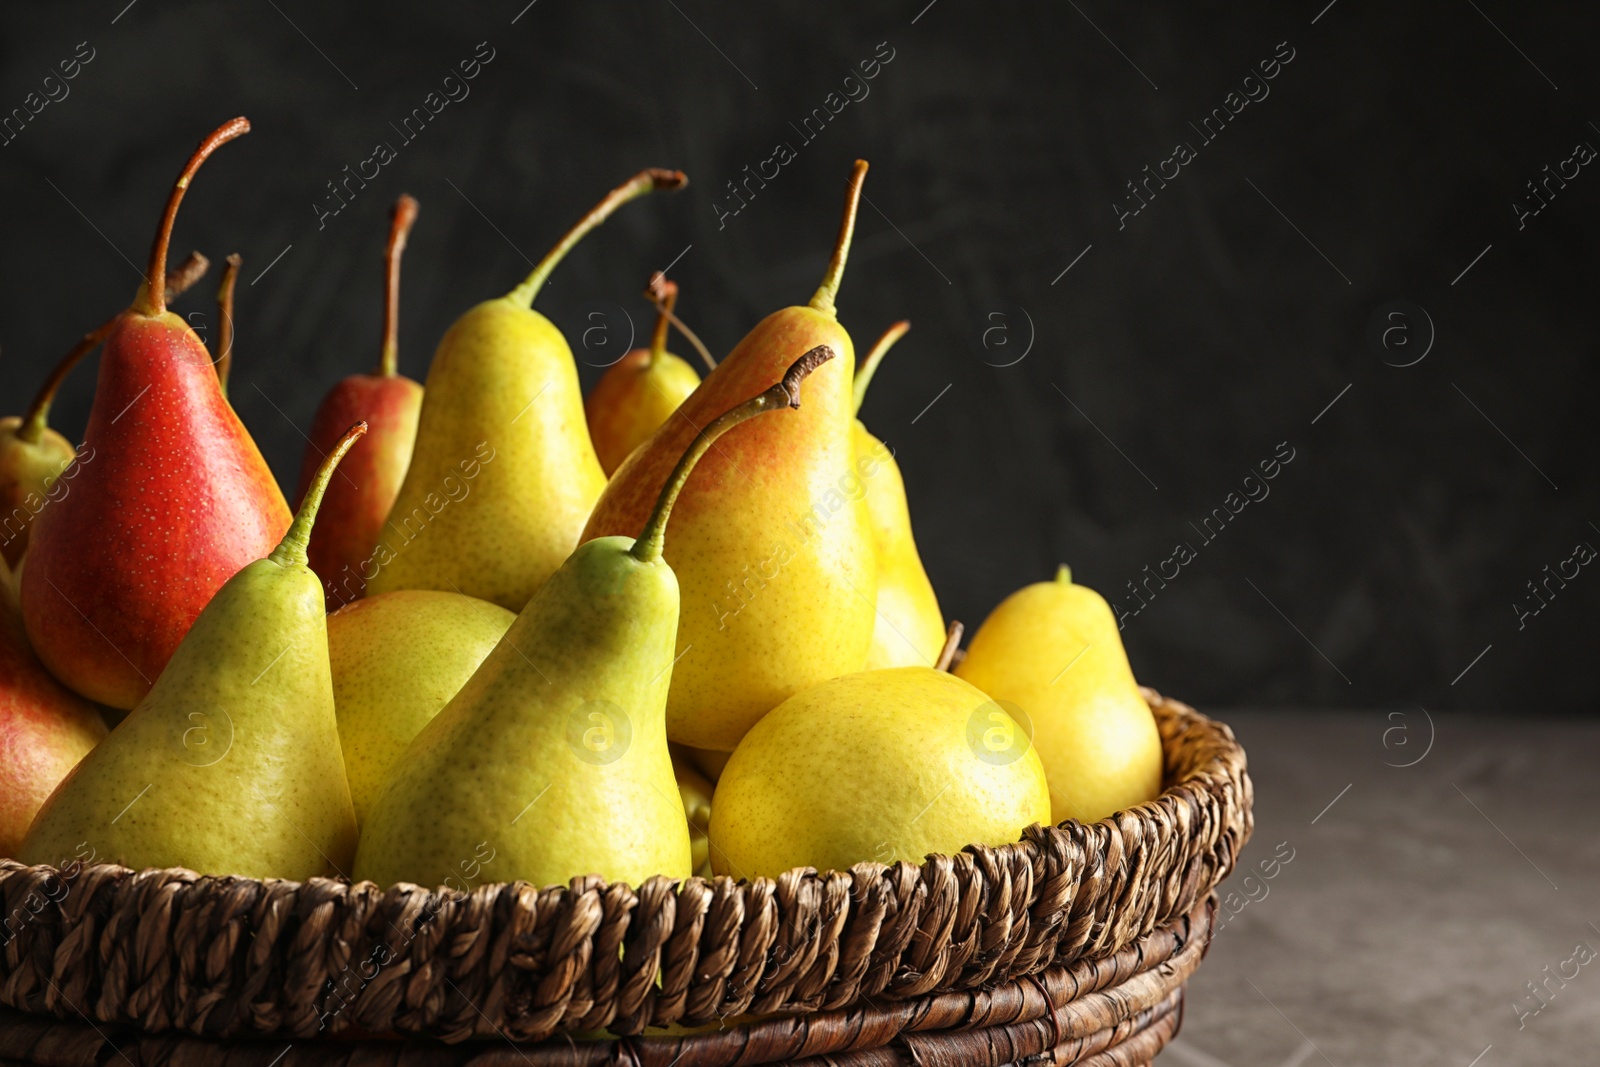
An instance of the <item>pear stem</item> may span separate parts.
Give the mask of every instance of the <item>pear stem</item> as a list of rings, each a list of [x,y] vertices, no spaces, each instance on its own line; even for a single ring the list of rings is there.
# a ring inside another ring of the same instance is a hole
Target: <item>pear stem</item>
[[[840,227],[831,259],[821,284],[808,305],[816,310],[832,316],[836,313],[835,300],[844,272],[850,248],[864,180],[868,167],[867,161],[858,159],[853,169]]]
[[[571,228],[551,250],[524,281],[508,294],[508,299],[529,307],[550,274],[570,250],[587,234],[602,223],[621,206],[647,193],[659,190],[673,191],[686,186],[688,179],[682,172],[649,167],[614,189]]]
[[[23,417],[16,436],[27,443],[38,444],[48,426],[48,414],[56,393],[69,372],[90,352],[107,337],[120,318],[119,313],[82,337],[56,365],[42,384]],[[198,281],[209,269],[210,261],[198,251],[192,251],[184,261],[167,275],[166,291],[174,299]]]
[[[631,552],[636,560],[647,563],[660,559],[663,551],[665,530],[674,504],[694,467],[717,438],[735,426],[768,411],[800,407],[800,386],[804,379],[817,367],[834,357],[834,351],[827,345],[818,345],[801,356],[789,367],[780,381],[762,393],[725,412],[700,431],[681,456],[664,486],[653,510]]]
[[[220,388],[225,398],[228,393],[228,386],[232,363],[235,332],[234,325],[234,296],[236,280],[242,263],[242,257],[235,252],[226,257],[224,270],[217,296],[219,315],[218,335],[216,348],[218,353],[215,362]]]
[[[166,309],[166,263],[171,233],[179,206],[192,178],[201,165],[218,147],[250,131],[250,123],[245,117],[238,117],[220,126],[202,141],[183,168],[169,197],[154,240],[144,280],[133,304],[133,310],[145,316],[161,315]]]
[[[307,550],[315,519],[327,488],[340,461],[361,436],[368,431],[367,421],[360,421],[349,428],[340,440],[324,458],[305,494],[298,511],[282,540],[268,558],[281,566],[308,565]]]
[[[385,286],[384,321],[379,371],[381,377],[395,377],[398,373],[398,333],[400,262],[407,243],[408,236],[418,214],[418,201],[403,193],[396,202],[391,212],[391,228],[385,252]]]
[[[964,631],[964,625],[959,620],[952,620],[947,629],[947,635],[935,665],[935,669],[941,671],[950,671]]]
[[[677,329],[680,333],[695,349],[709,370],[716,370],[717,362],[700,338],[676,316],[672,307],[665,306],[652,289],[645,294],[658,309],[663,319]]]
[[[654,365],[665,353],[672,313],[678,296],[678,286],[659,272],[652,277],[647,295],[656,306],[658,313],[648,352],[647,365]]]
[[[1065,564],[1059,564],[1056,576],[1055,581],[1061,584],[1072,584],[1072,573],[1070,567]]]
[[[858,413],[864,401],[867,389],[880,363],[887,352],[911,327],[909,320],[902,320],[892,325],[876,342],[862,361],[856,372],[853,387],[853,413]]]

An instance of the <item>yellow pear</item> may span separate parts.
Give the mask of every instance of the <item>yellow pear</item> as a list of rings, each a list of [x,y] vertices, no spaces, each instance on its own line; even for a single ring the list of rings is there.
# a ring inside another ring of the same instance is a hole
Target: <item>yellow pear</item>
[[[1096,591],[1072,582],[1069,568],[1062,565],[1054,582],[1035,583],[1015,592],[995,608],[976,633],[956,673],[1031,721],[1034,743],[1049,779],[1053,817],[1057,823],[1073,818],[1089,823],[1158,796],[1162,788],[1163,750],[1154,718],[1136,683],[1111,608]]]
[[[587,430],[577,371],[570,348],[558,329],[529,305],[569,249],[621,205],[655,189],[676,189],[687,182],[682,173],[648,169],[613,191],[572,228],[520,286],[507,295],[478,304],[455,321],[441,341],[430,366],[410,465],[373,556],[361,570],[371,594],[417,588],[461,592],[517,612],[571,552],[606,481]]]
[[[864,666],[873,626],[877,570],[861,499],[862,480],[851,444],[851,340],[837,320],[834,300],[845,266],[866,164],[858,160],[829,268],[808,306],[780,309],[757,324],[667,422],[629,456],[609,482],[584,531],[585,539],[637,530],[689,439],[730,403],[774,384],[785,372],[793,352],[824,344],[842,358],[819,369],[808,387],[807,405],[794,417],[757,423],[734,430],[697,469],[674,513],[666,554],[685,591],[667,718],[671,740],[698,748],[729,751],[761,716],[795,692]]]
[[[18,854],[25,863],[59,864],[86,843],[100,860],[138,868],[184,867],[206,874],[299,880],[348,873],[357,831],[336,728],[321,582],[307,565],[307,547],[315,515],[336,464],[367,426],[354,425],[324,462],[282,541],[268,557],[248,564],[221,587],[197,617],[153,686],[121,723],[57,786],[31,826]]]
[[[761,719],[740,742],[717,784],[711,812],[710,849],[713,870],[741,878],[776,877],[797,866],[840,871],[862,861],[918,863],[929,853],[953,854],[971,843],[999,845],[1016,841],[1028,826],[1050,819],[1050,803],[1044,771],[1025,734],[984,692],[952,675],[924,666],[861,672],[830,680],[788,699]]]
[[[872,530],[878,569],[875,625],[866,665],[868,670],[904,666],[935,666],[947,634],[943,617],[914,540],[903,477],[890,450],[867,430],[858,417],[853,426],[853,446],[859,464],[863,464],[863,479],[866,489],[863,502]],[[909,321],[900,321],[888,329],[864,359],[854,381],[854,407],[858,414],[869,384],[885,353],[910,329]]]
[[[667,747],[665,706],[671,679],[680,602],[677,578],[662,553],[668,517],[690,471],[718,435],[746,419],[799,404],[801,380],[831,352],[815,348],[794,364],[782,382],[711,421],[683,453],[638,538],[604,537],[583,543],[531,599],[498,645],[447,706],[425,726],[397,762],[362,831],[354,874],[385,887],[399,882],[455,887],[466,872],[495,881],[523,880],[542,887],[591,874],[636,885],[657,874],[684,879],[693,872],[689,827]]]
[[[458,594],[428,590],[403,590],[356,600],[327,617],[327,629],[335,706],[342,749],[358,824],[363,822],[394,763],[418,733],[458,691],[502,637],[517,616],[495,604]]]

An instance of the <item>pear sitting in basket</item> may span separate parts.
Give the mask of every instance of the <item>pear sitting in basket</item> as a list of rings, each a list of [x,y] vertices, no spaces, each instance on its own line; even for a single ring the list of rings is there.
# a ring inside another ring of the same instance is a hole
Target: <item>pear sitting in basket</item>
[[[307,547],[318,508],[338,462],[366,429],[365,422],[354,425],[324,461],[284,539],[267,558],[250,563],[225,583],[203,609],[148,693],[106,739],[89,753],[46,801],[22,844],[19,857],[26,863],[60,864],[86,842],[101,859],[134,868],[184,867],[206,874],[301,880],[348,871],[358,831],[336,729],[322,583],[307,565]]]
[[[740,742],[719,779],[711,809],[709,836],[713,871],[741,878],[776,877],[797,866],[842,871],[861,861],[920,863],[928,853],[954,854],[970,844],[1001,845],[1017,841],[1029,825],[1048,822],[1052,810],[1043,767],[1026,734],[994,700],[965,681],[933,668],[915,666],[867,671],[835,678],[789,698],[761,719]]]
[[[489,881],[523,880],[540,887],[591,874],[636,885],[657,874],[686,879],[693,873],[689,829],[667,746],[665,708],[673,667],[680,604],[677,577],[661,555],[668,517],[695,464],[719,435],[764,412],[800,407],[800,381],[834,354],[828,346],[816,346],[790,366],[780,382],[709,423],[680,457],[638,539],[608,535],[583,543],[534,595],[511,628],[450,703],[419,733],[396,765],[362,829],[354,876],[385,886],[404,881],[430,887],[446,883],[470,863]]]
[[[1034,740],[1049,779],[1054,820],[1092,822],[1159,796],[1162,787],[1163,749],[1154,717],[1135,680],[1110,607],[1096,591],[1072,582],[1069,568],[1061,566],[1055,581],[1034,583],[1012,594],[997,606],[975,634],[956,674],[993,696],[1015,714],[1031,720]]]

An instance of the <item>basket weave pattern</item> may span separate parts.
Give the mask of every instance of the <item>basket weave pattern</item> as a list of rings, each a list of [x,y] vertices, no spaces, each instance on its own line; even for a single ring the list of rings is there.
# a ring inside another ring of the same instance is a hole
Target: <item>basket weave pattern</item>
[[[1229,872],[1251,831],[1251,792],[1243,753],[1227,727],[1147,690],[1162,735],[1168,787],[1160,798],[1093,825],[1035,826],[1017,844],[892,865],[863,864],[842,872],[792,871],[775,880],[651,879],[637,889],[591,877],[543,890],[520,882],[486,885],[464,892],[315,879],[302,883],[203,876],[181,869],[133,870],[106,864],[64,870],[0,860],[0,901],[6,920],[0,957],[0,1004],[36,1015],[222,1038],[253,1035],[326,1036],[343,1032],[537,1041],[562,1031],[638,1035],[649,1025],[732,1023],[741,1016],[859,1009],[927,1013],[943,994],[992,989],[1036,976],[1076,974],[1075,963],[1112,959],[1161,928],[1188,928],[1198,907]],[[1151,1056],[1176,1026],[1177,987],[1165,999],[1139,1009]],[[566,1063],[595,1062],[568,1044]]]

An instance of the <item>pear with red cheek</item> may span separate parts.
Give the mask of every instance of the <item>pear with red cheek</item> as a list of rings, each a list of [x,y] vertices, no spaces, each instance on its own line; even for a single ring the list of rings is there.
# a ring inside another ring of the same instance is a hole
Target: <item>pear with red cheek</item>
[[[289,527],[290,511],[261,453],[223,395],[208,351],[183,319],[167,310],[165,280],[168,243],[178,208],[196,170],[217,147],[249,131],[248,121],[239,117],[208,135],[184,167],[166,205],[143,281],[131,306],[119,316],[104,344],[95,397],[84,436],[84,448],[94,459],[80,458],[62,474],[72,489],[42,510],[34,522],[21,587],[22,610],[29,640],[51,673],[81,695],[115,708],[130,709],[147,693],[203,608],[218,590],[245,565],[270,553]]]
[[[72,443],[48,425],[49,412],[59,387],[77,364],[104,341],[118,320],[114,317],[82,337],[49,374],[24,415],[0,418],[0,555],[9,566],[17,570],[26,551],[32,520],[51,498],[51,487],[76,455]],[[210,262],[198,252],[191,252],[186,260],[167,275],[166,289],[170,298],[175,298],[205,275]]]
[[[316,413],[303,461],[298,495],[302,500],[325,455],[354,421],[366,421],[370,430],[341,465],[326,494],[310,544],[310,565],[322,580],[330,611],[364,595],[374,549],[410,464],[424,392],[421,384],[398,373],[398,316],[400,261],[419,208],[416,200],[403,194],[394,206],[385,257],[385,307],[380,360],[376,373],[349,375],[331,389]]]
[[[14,856],[30,823],[48,796],[77,763],[108,733],[106,725],[97,709],[55,680],[33,654],[28,645],[4,563],[0,562],[0,621],[0,856]]]

